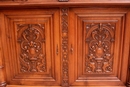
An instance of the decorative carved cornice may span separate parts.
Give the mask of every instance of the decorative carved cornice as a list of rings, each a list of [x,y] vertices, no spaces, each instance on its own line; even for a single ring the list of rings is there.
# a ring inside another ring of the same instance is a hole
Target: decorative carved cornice
[[[68,61],[68,8],[62,8],[61,11],[61,15],[62,29],[62,85],[63,87],[67,87],[69,84],[69,78],[68,71],[69,73],[68,68],[69,70]]]
[[[2,82],[1,84],[0,82],[0,87],[6,87],[7,83],[6,82]]]

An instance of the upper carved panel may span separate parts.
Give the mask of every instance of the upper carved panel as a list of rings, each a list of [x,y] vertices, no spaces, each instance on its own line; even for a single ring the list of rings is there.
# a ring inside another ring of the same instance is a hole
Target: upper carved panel
[[[18,24],[17,27],[17,33],[18,31],[17,39],[18,37],[17,41],[18,39],[20,53],[19,55],[20,57],[19,56],[20,64],[21,68],[20,69],[21,72],[45,72],[46,70],[46,62],[45,47],[45,32],[44,25],[42,24]]]
[[[111,73],[113,70],[113,50],[112,52],[113,48],[114,41],[115,37],[114,39],[115,24],[113,23],[90,23],[86,24],[86,45],[88,49],[85,50],[89,52],[86,55],[86,59],[85,63],[86,67],[85,69],[86,73]]]

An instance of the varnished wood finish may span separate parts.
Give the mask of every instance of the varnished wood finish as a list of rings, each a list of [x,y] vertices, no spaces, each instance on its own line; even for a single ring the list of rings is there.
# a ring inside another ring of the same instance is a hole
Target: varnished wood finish
[[[61,86],[24,86],[25,87],[63,87]],[[82,87],[111,87],[109,86],[79,86]],[[22,86],[16,85],[10,85],[8,86],[6,87],[22,87]],[[72,87],[80,87],[78,86],[69,86]],[[110,86],[113,87],[120,87],[118,86]],[[119,86],[122,87],[126,87],[124,86]]]
[[[91,0],[29,0],[1,0],[0,3],[0,87],[80,87],[130,87],[130,70],[129,68],[130,64],[128,61],[130,60],[129,56],[130,44],[130,1],[128,0]]]
[[[128,11],[128,9],[111,9],[113,8],[105,9],[97,9],[89,8],[91,9],[79,8],[81,9],[75,8],[70,9],[70,17],[71,19],[69,23],[70,23],[70,29],[72,30],[69,34],[71,38],[70,41],[74,48],[74,51],[72,55],[71,53],[70,75],[71,76],[70,81],[71,85],[97,85],[105,85],[103,86],[110,85],[116,85],[125,86],[126,79],[127,75],[127,67],[126,69],[128,62],[128,48],[125,48],[125,44],[129,45],[128,44],[129,40],[127,39],[123,39],[128,37],[129,34],[125,31],[129,31],[129,26],[126,25],[125,21],[128,21],[127,18],[129,14],[128,13],[126,18],[126,14]],[[126,51],[125,55],[124,51]],[[128,35],[127,36],[123,36],[126,35]]]
[[[98,0],[100,1],[94,0],[70,0],[67,2],[59,2],[59,0],[1,0],[0,2],[0,6],[3,10],[3,8],[8,8],[9,10],[9,7],[16,8],[14,7],[26,8],[24,7],[28,8],[28,7],[32,8],[37,7],[38,9],[39,5],[41,7],[64,7],[62,6],[76,7],[76,6],[80,7],[84,6],[85,7],[90,7],[92,6],[96,8],[97,7],[102,7],[100,6],[107,7],[111,7],[109,6],[115,7],[119,6],[120,7],[125,7],[123,6],[130,7],[130,1],[128,0],[110,0],[112,1],[108,0]],[[67,1],[65,0],[60,0],[63,1]]]
[[[127,21],[126,21],[127,28],[126,32],[129,33],[129,34],[125,36],[128,37],[129,37],[129,38],[126,38],[124,39],[128,41],[129,42],[124,44],[129,44],[129,45],[127,45],[125,49],[129,50],[127,51],[126,52],[129,52],[128,54],[129,54],[129,55],[124,55],[126,56],[127,57],[128,56],[129,60],[128,61],[129,63],[127,68],[128,72],[127,77],[127,84],[126,82],[127,86],[128,87],[130,87],[130,35],[130,27],[127,23],[129,23],[130,21],[130,15],[129,17],[130,13],[130,12],[128,12],[127,17]],[[124,54],[126,53],[124,51]],[[124,45],[124,47],[125,47],[125,46]]]
[[[5,22],[6,30],[3,35],[4,38],[5,36],[6,42],[2,42],[8,44],[3,44],[3,46],[7,45],[8,52],[4,54],[5,58],[6,71],[7,81],[10,84],[32,85],[60,85],[60,75],[59,68],[60,70],[60,65],[59,52],[57,56],[56,53],[56,49],[57,45],[59,48],[59,34],[56,33],[59,32],[59,18],[58,13],[60,12],[56,9],[50,10],[52,9],[47,9],[49,10],[34,10],[12,11],[6,11],[2,12],[5,19],[6,20],[2,22]]]

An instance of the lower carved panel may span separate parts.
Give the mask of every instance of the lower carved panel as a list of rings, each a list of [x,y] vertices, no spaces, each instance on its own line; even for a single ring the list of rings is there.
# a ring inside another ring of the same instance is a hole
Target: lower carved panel
[[[90,24],[86,24],[86,39],[85,37],[86,41],[86,53],[88,50],[88,54],[86,54],[86,67],[85,69],[86,73],[109,73],[113,71],[113,53],[112,49],[114,41],[114,34],[115,28],[115,24],[107,23],[92,23]]]
[[[57,16],[60,12],[56,9],[43,9],[39,10],[35,9],[31,10],[25,9],[27,10],[13,10],[3,13],[5,18],[5,25],[8,28],[4,29],[3,28],[5,34],[3,35],[7,40],[6,44],[8,49],[8,52],[6,53],[5,64],[6,74],[8,78],[6,78],[9,85],[17,85],[38,86],[42,85],[47,86],[55,86],[60,85],[61,73],[57,70],[61,69],[60,66],[60,61],[59,54],[56,53],[59,52],[59,35],[56,34],[59,29],[59,20]]]
[[[74,50],[72,54],[70,52],[70,59],[71,61],[70,66],[70,71],[72,78],[70,78],[71,87],[76,85],[81,86],[85,85],[90,86],[125,86],[126,78],[126,73],[127,61],[127,57],[123,57],[124,45],[124,40],[123,40],[125,33],[125,27],[124,29],[126,15],[123,12],[123,10],[111,9],[106,9],[80,8],[71,8],[69,14],[70,12],[70,17],[68,18],[74,19],[69,21],[70,25],[69,27],[71,31],[69,33],[74,35],[75,36],[69,35],[75,40],[70,40],[70,49],[71,47],[71,42],[74,49]],[[120,13],[118,12],[121,11]]]
[[[45,72],[46,70],[46,61],[45,48],[44,44],[45,46],[45,32],[44,25],[40,24],[18,24],[18,38],[19,46],[21,50],[19,51],[21,51],[20,58],[21,72]]]

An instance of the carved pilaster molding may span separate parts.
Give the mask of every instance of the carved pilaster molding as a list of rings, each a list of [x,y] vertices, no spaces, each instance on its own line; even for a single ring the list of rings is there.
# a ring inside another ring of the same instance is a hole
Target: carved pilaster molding
[[[69,81],[68,68],[69,70],[68,63],[68,8],[62,8],[61,11],[61,15],[62,29],[62,86],[65,87],[69,86]]]

